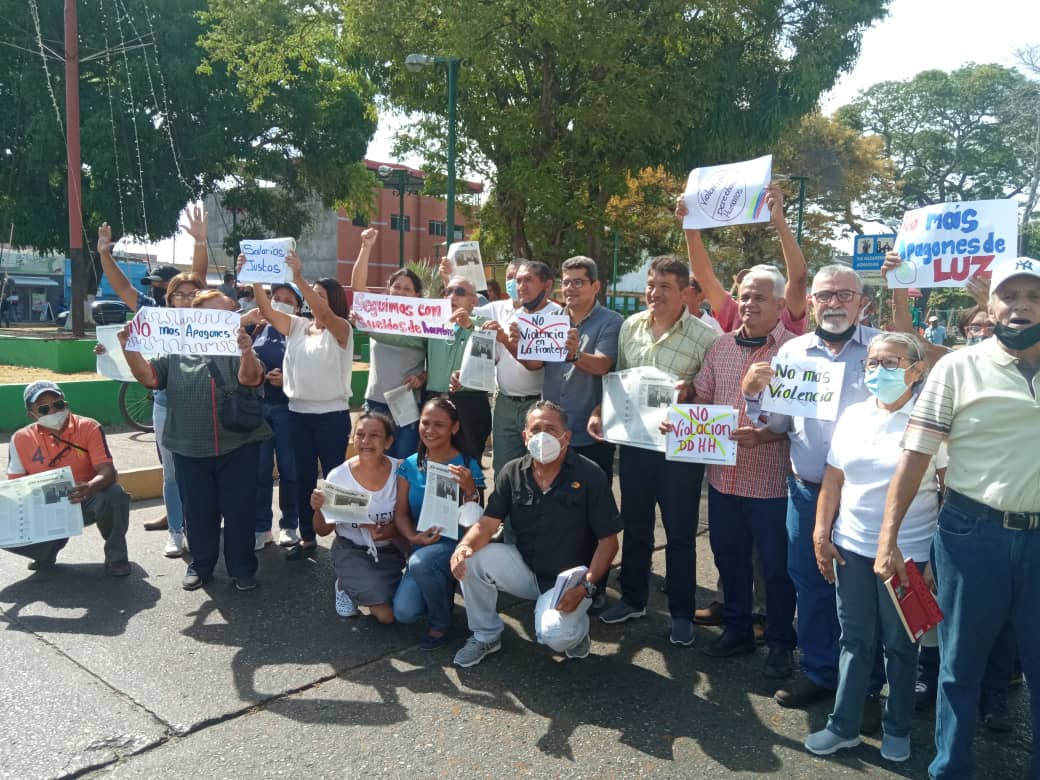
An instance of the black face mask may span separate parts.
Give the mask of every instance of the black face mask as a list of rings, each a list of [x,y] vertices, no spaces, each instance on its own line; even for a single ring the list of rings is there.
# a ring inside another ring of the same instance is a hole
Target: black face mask
[[[856,331],[858,326],[854,324],[844,331],[839,333],[834,333],[825,330],[818,325],[815,331],[816,335],[825,341],[833,343],[841,343],[849,340]]]
[[[161,288],[153,288],[153,294],[152,296],[158,305],[159,306],[165,306],[166,295],[166,291]]]
[[[529,302],[522,302],[523,308],[530,312],[534,312],[540,308],[545,297],[545,292],[543,289],[535,299]]]
[[[993,330],[994,336],[1007,348],[1014,351],[1025,351],[1040,342],[1040,322],[1021,330],[1012,328],[998,323]]]
[[[744,347],[755,348],[763,346],[767,343],[768,335],[759,337],[746,337],[741,335],[741,331],[734,334],[735,343],[740,346]]]

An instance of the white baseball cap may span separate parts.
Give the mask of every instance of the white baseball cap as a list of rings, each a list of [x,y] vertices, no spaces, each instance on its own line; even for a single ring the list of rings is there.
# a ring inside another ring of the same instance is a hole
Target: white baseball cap
[[[1029,276],[1040,279],[1040,261],[1025,256],[1014,258],[1010,258],[999,261],[995,264],[993,269],[990,289],[992,293],[996,292],[1000,285],[1012,277],[1023,276]]]

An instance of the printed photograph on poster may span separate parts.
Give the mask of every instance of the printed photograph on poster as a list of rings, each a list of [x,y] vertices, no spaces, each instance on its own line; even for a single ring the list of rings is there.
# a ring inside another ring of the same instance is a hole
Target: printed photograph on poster
[[[237,339],[240,323],[240,313],[217,309],[144,307],[139,310],[130,324],[126,350],[156,355],[173,354],[189,355],[234,356],[239,354]]]
[[[487,291],[487,279],[482,263],[479,242],[475,241],[452,242],[448,250],[448,259],[452,262],[454,269],[452,274],[470,281],[478,292]]]
[[[729,438],[739,423],[737,409],[723,405],[676,404],[669,407],[666,437],[666,460],[722,465],[735,465],[737,454],[737,442]]]
[[[775,374],[762,396],[762,410],[798,417],[826,420],[836,420],[845,370],[845,363],[812,358],[790,359],[775,356],[770,364]]]
[[[740,224],[764,223],[770,221],[770,214],[765,202],[766,190],[772,179],[771,165],[773,156],[768,155],[748,161],[698,168],[691,171],[683,197],[687,208],[687,213],[683,219],[683,229],[705,229]]]
[[[517,360],[534,360],[546,362],[565,362],[567,357],[566,342],[571,323],[569,316],[564,314],[539,313],[530,314],[518,314],[516,318],[520,336],[517,349]]]
[[[459,380],[462,386],[469,389],[493,392],[496,388],[496,377],[494,356],[495,352],[496,335],[494,331],[488,330],[475,330],[470,333],[468,344],[464,352],[460,368]]]
[[[604,438],[611,443],[624,444],[662,452],[666,451],[665,435],[659,428],[666,418],[668,406],[676,401],[677,392],[674,387],[677,378],[650,366],[644,366],[606,374],[603,378],[603,395],[601,411]]]
[[[295,238],[283,237],[282,238],[247,240],[240,241],[240,252],[245,258],[245,263],[237,278],[237,282],[241,284],[254,283],[267,284],[292,282],[293,273],[286,263],[286,257],[296,249]]]
[[[423,338],[448,340],[454,338],[454,330],[450,318],[452,313],[450,300],[446,299],[398,297],[380,294],[359,292],[354,294],[351,309],[356,327],[362,331],[412,336]]]
[[[420,532],[433,528],[440,528],[441,536],[452,539],[458,539],[459,520],[461,511],[459,503],[460,487],[447,465],[433,462],[427,462],[426,484],[421,512],[416,529]]]

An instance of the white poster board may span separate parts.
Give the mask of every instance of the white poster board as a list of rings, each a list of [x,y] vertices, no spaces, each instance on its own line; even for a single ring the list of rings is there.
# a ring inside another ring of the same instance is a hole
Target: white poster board
[[[416,298],[357,292],[353,296],[352,310],[357,328],[363,331],[448,340],[454,337],[453,325],[450,320],[452,313],[450,299],[438,299]]]
[[[244,240],[240,242],[240,251],[245,257],[245,263],[237,278],[238,283],[254,283],[267,284],[292,282],[293,273],[285,261],[288,255],[296,249],[295,239],[284,237],[271,239],[253,240]]]
[[[68,466],[11,480],[0,481],[0,548],[20,546],[66,538],[83,534],[83,518],[81,505],[69,503],[69,494],[76,485],[71,470]]]
[[[487,291],[487,279],[482,263],[479,242],[475,241],[453,242],[448,248],[448,259],[452,261],[453,267],[453,275],[461,277],[471,282],[477,291]]]
[[[676,402],[677,394],[675,387],[678,378],[653,367],[644,366],[606,374],[603,378],[602,421],[604,437],[608,442],[664,452],[666,447],[665,436],[660,429],[661,423],[666,420],[668,408]]]
[[[123,382],[136,382],[123,353],[122,348],[118,340],[118,334],[125,325],[118,324],[114,325],[98,325],[95,331],[98,344],[104,348],[104,353],[96,356],[96,372],[107,378]],[[150,354],[144,357],[152,357]]]
[[[139,310],[130,324],[126,350],[159,355],[179,354],[184,355],[233,356],[239,354],[237,339],[240,326],[240,313],[225,310],[194,308],[174,308],[144,307]]]
[[[683,229],[707,229],[731,225],[769,222],[770,212],[765,203],[766,190],[771,180],[771,154],[743,162],[698,168],[691,171],[683,197],[687,208],[687,213],[683,220]]]
[[[566,345],[567,335],[572,326],[568,315],[550,313],[543,311],[533,313],[517,313],[516,320],[520,335],[517,351],[517,360],[533,360],[547,362],[565,362],[567,356]]]
[[[670,407],[668,414],[668,429],[666,435],[666,460],[721,465],[735,465],[737,454],[737,442],[729,438],[739,423],[737,409],[723,405],[677,404]]]
[[[773,379],[763,394],[762,410],[792,416],[834,421],[837,417],[845,368],[844,363],[812,358],[789,359],[775,356],[771,363],[774,373]]]

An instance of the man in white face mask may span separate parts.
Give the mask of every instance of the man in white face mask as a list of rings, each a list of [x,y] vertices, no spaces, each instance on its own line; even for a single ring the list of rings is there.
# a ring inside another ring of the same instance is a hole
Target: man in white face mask
[[[95,420],[70,413],[63,393],[56,383],[38,380],[27,387],[23,395],[28,417],[34,422],[14,432],[9,444],[8,478],[12,479],[70,466],[75,484],[69,495],[69,502],[82,506],[84,525],[96,524],[105,542],[105,570],[109,575],[120,577],[130,573],[125,536],[129,525],[130,498],[116,481],[117,473],[100,424]],[[50,568],[69,539],[59,539],[13,548],[7,550],[31,559],[29,569],[34,570]]]
[[[622,524],[604,472],[595,463],[571,450],[567,414],[559,405],[545,400],[536,402],[527,414],[524,435],[529,455],[509,461],[496,475],[495,489],[479,522],[472,526],[459,543],[451,559],[452,573],[462,584],[469,628],[474,634],[455,655],[454,664],[470,668],[501,648],[502,621],[496,609],[499,590],[535,601],[535,625],[538,642],[575,660],[587,657],[590,651],[588,608],[618,549],[618,537]],[[572,580],[560,596],[555,592],[558,575],[579,568]],[[504,544],[488,544],[504,521]]]

